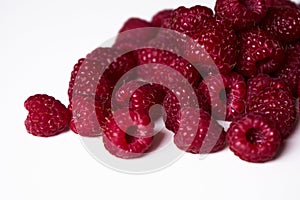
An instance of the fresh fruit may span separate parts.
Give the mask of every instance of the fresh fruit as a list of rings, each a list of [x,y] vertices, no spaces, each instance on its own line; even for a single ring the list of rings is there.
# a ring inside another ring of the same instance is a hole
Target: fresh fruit
[[[299,78],[300,76],[300,42],[297,42],[297,43],[289,45],[287,48],[286,53],[287,56],[286,61],[283,67],[279,70],[275,72],[274,77],[276,77],[280,78],[285,81],[290,88],[293,93],[294,97],[298,97],[297,91]]]
[[[222,150],[225,146],[225,142],[226,134],[224,130],[210,115],[210,114],[200,108],[201,109],[189,108],[183,108],[178,114],[179,124],[180,124],[179,128],[175,133],[174,138],[174,142],[179,149],[195,154],[202,153],[209,153],[216,152]]]
[[[106,117],[108,117],[110,113],[110,108],[109,101],[105,100],[95,99],[95,97],[89,96],[81,96],[77,95],[72,99],[72,103],[68,106],[70,111],[72,112],[72,118],[70,122],[70,127],[72,131],[82,136],[90,137],[94,137],[101,136],[103,132],[101,127],[105,122]]]
[[[265,30],[276,37],[276,38],[282,42],[286,43],[290,43],[299,39],[300,37],[300,10],[295,8],[285,7],[270,7],[268,10],[266,17],[264,19],[261,24],[261,28]]]
[[[250,94],[248,93],[246,109],[246,113],[257,113],[265,116],[269,120],[273,123],[276,124],[277,128],[281,135],[282,139],[286,139],[291,133],[294,128],[296,120],[296,109],[295,100],[292,95],[289,89],[282,80],[278,80],[269,78],[268,77],[264,78],[261,75],[260,77],[251,79],[247,82],[250,82],[251,88],[248,88]],[[260,89],[255,89],[254,93],[252,89],[257,87]]]
[[[48,137],[56,135],[66,130],[67,130],[71,116],[70,112],[68,110],[61,102],[53,97],[49,96],[45,94],[38,94],[29,97],[25,102],[24,105],[29,112],[25,121],[25,126],[28,132],[29,133],[35,136]]]
[[[275,158],[278,153],[281,142],[281,138],[277,128],[274,125],[274,123],[269,121],[264,117],[258,114],[251,113],[246,115],[243,117],[235,120],[231,123],[229,128],[227,132],[227,142],[231,151],[243,160],[251,162],[259,163],[269,161]]]
[[[171,15],[171,29],[172,29],[190,36],[201,30],[203,25],[208,21],[206,20],[213,18],[213,12],[211,9],[204,6],[196,5],[198,6],[190,7],[192,8],[187,8],[183,6],[181,6],[174,10]]]
[[[154,132],[153,127],[150,122],[151,122],[150,118],[145,114],[129,111],[126,109],[120,109],[110,116],[106,122],[104,131],[103,140],[105,148],[113,155],[125,159],[134,158],[142,156],[144,152],[148,150],[151,145],[153,140],[153,136]]]
[[[235,72],[230,73],[225,75],[209,75],[201,82],[199,86],[199,90],[204,93],[205,97],[212,106],[213,110],[212,111],[212,115],[217,119],[223,120],[230,121],[237,117],[241,115],[245,112],[245,105],[247,86],[243,77],[243,76]]]
[[[283,64],[285,57],[284,50],[280,42],[269,33],[265,31],[258,29],[253,30],[244,32],[239,35],[239,50],[238,63],[236,67],[236,70],[243,75],[249,77],[254,76],[260,73],[271,73],[281,68]]]
[[[266,2],[267,7],[286,7],[293,8],[297,8],[297,5],[293,2],[289,0],[265,0]]]
[[[173,11],[172,9],[164,9],[166,10],[162,10],[157,13],[152,17],[151,24],[156,27],[162,27],[165,22],[166,19],[167,21],[169,17],[170,18]]]
[[[228,24],[213,19],[207,20],[202,29],[191,36],[195,39],[195,42],[187,43],[185,51],[185,55],[189,61],[198,63],[202,63],[211,65],[213,64],[216,66],[220,73],[225,74],[232,70],[236,63],[237,42],[237,38],[235,32]],[[200,44],[200,50],[199,47],[194,47],[197,42]],[[206,50],[203,53],[203,47]],[[210,58],[207,57],[209,54]],[[202,71],[204,69],[199,69]],[[214,63],[210,62],[213,61]]]
[[[266,5],[265,0],[217,0],[216,2],[215,9],[216,16],[220,18],[220,19],[232,24],[236,31],[237,30],[241,30],[253,27],[261,21],[266,14],[267,9]]]
[[[163,106],[166,112],[167,116],[165,123],[166,128],[174,132],[178,131],[179,126],[179,124],[178,113],[183,109],[188,107],[197,109],[195,108],[200,108],[208,112],[210,112],[211,108],[206,98],[202,93],[202,92],[196,89],[189,87],[185,85],[181,85],[179,86],[178,86],[172,90],[168,91],[163,103]]]

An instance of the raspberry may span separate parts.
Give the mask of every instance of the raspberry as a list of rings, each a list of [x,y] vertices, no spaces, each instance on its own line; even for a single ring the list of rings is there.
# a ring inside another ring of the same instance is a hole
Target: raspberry
[[[196,108],[200,108],[208,112],[210,112],[211,107],[204,95],[203,95],[201,91],[181,85],[172,91],[168,91],[163,103],[164,108],[166,112],[167,116],[165,123],[166,128],[174,132],[176,132],[177,131],[179,127],[179,123],[178,114],[183,108],[191,107]]]
[[[125,109],[122,109],[115,112],[113,116],[108,117],[107,123],[105,125],[104,133],[103,138],[104,146],[111,154],[124,159],[134,158],[142,156],[144,152],[148,150],[152,143],[153,139],[153,134],[154,132],[153,127],[150,122],[150,118],[146,115],[141,113],[137,113],[129,110],[129,116]]]
[[[174,142],[179,149],[195,154],[200,153],[207,153],[216,152],[222,150],[225,146],[225,142],[226,134],[224,130],[215,120],[211,118],[210,114],[201,109],[189,108],[184,108],[178,113],[179,117],[180,128],[175,133],[174,138]]]
[[[237,30],[242,30],[251,27],[253,27],[261,21],[265,15],[267,10],[267,8],[264,0],[217,0],[216,3],[215,8],[215,12],[218,17],[223,20],[232,24],[236,31]]]
[[[115,84],[122,76],[136,65],[136,61],[132,53],[127,53],[122,55],[121,51],[116,50],[111,48],[98,48],[86,56],[84,60],[80,59],[78,63],[75,65],[71,75],[71,79],[69,83],[69,87],[68,91],[70,102],[71,102],[72,95],[94,96],[102,98],[110,98],[113,88]]]
[[[170,18],[173,11],[172,9],[165,9],[167,10],[162,10],[157,13],[152,17],[151,24],[156,27],[162,27],[165,22],[166,19]]]
[[[105,118],[109,116],[110,112],[110,107],[107,100],[106,101],[97,99],[91,96],[74,96],[70,105],[69,103],[69,109],[72,113],[72,118],[70,123],[70,127],[72,131],[82,136],[90,137],[94,137],[101,136],[102,132],[101,125],[103,125],[105,121]]]
[[[166,94],[165,89],[161,86],[157,84],[148,84],[141,81],[130,81],[119,88],[115,95],[115,99],[119,106],[124,108],[125,107],[129,107],[130,110],[138,112],[148,113],[150,108],[154,105],[157,104],[162,104]]]
[[[241,159],[246,161],[251,162],[259,163],[269,161],[275,158],[278,152],[281,143],[281,139],[280,134],[277,129],[272,122],[269,121],[264,117],[260,115],[251,113],[246,115],[243,117],[232,122],[227,132],[227,139],[230,150]]]
[[[286,7],[270,7],[268,10],[266,17],[264,19],[261,24],[261,28],[267,31],[271,34],[275,36],[276,38],[282,42],[286,43],[290,43],[300,38],[300,10],[298,9]]]
[[[149,22],[142,19],[136,18],[130,18],[125,22],[123,26],[120,30],[115,43],[113,46],[113,48],[124,50],[134,50],[134,49],[144,45],[151,39],[156,36],[156,31],[151,29],[146,29],[149,27],[153,27],[153,25]]]
[[[202,27],[207,21],[209,19],[213,18],[213,12],[211,9],[204,6],[196,5],[196,6],[189,8],[188,8],[181,6],[174,10],[171,15],[172,19],[171,24],[171,29],[172,29],[190,36],[202,29]]]
[[[266,81],[262,76],[258,78],[254,78],[249,80],[251,86],[248,90],[250,91],[247,98],[246,112],[249,113],[254,112],[263,115],[277,126],[282,138],[283,139],[287,138],[291,133],[294,128],[296,120],[296,109],[295,100],[292,95],[289,89],[284,82],[276,79],[270,81],[266,77]],[[252,88],[256,85],[260,88],[259,89],[255,89],[256,93],[255,95]],[[266,86],[270,84],[272,86]]]
[[[152,48],[147,48],[143,49],[137,51],[138,62],[140,65],[147,64],[161,64],[159,65],[147,65],[145,69],[145,67],[138,69],[138,73],[139,77],[149,82],[153,82],[158,83],[165,86],[166,83],[170,84],[176,84],[182,81],[183,77],[192,85],[197,85],[200,80],[200,76],[199,72],[195,69],[196,68],[183,58],[173,53],[163,50]],[[184,77],[179,76],[177,72],[178,72]],[[164,64],[166,66],[160,66]]]
[[[220,119],[226,120],[230,121],[237,117],[241,115],[245,112],[245,102],[246,96],[247,86],[243,77],[243,76],[235,72],[230,73],[222,76],[214,75],[207,76],[201,83],[199,86],[199,90],[202,91],[208,100],[209,104],[215,109],[213,114],[215,118]]]
[[[25,101],[24,106],[29,112],[29,113],[25,121],[25,126],[28,132],[29,133],[35,136],[48,137],[56,135],[64,131],[68,128],[69,120],[70,122],[71,115],[67,108],[58,100],[53,97],[49,96],[45,94],[37,94],[30,97]]]
[[[275,72],[274,77],[276,77],[280,78],[285,81],[290,88],[293,93],[294,97],[298,97],[297,91],[299,78],[300,74],[300,42],[298,42],[296,43],[288,46],[288,47],[286,51],[286,55],[287,55],[285,64],[279,71]]]
[[[272,35],[265,31],[260,30],[256,29],[254,30],[244,32],[239,35],[239,50],[238,63],[236,68],[238,72],[239,72],[243,75],[248,77],[253,76],[259,73],[270,73],[280,69],[283,63],[285,58],[285,56],[283,48],[279,41],[275,39]]]
[[[227,24],[213,19],[214,20],[207,20],[206,24],[204,24],[203,29],[198,32],[192,36],[200,45],[200,46],[206,50],[204,53],[192,44],[192,45],[188,43],[185,50],[185,54],[187,58],[193,62],[202,63],[206,63],[211,60],[212,60],[217,67],[221,73],[228,73],[235,66],[236,62],[237,37],[233,29]],[[211,58],[207,58],[207,54],[209,54]],[[204,59],[202,58],[204,54]]]
[[[266,0],[266,3],[267,7],[286,7],[293,8],[297,8],[297,5],[293,2],[289,0]]]

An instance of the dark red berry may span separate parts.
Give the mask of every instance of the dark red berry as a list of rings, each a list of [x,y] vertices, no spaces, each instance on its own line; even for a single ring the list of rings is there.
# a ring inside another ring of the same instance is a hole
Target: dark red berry
[[[70,123],[70,127],[72,131],[82,136],[93,137],[101,136],[103,132],[101,127],[105,122],[105,118],[109,116],[110,112],[110,106],[108,101],[106,100],[95,99],[94,97],[90,96],[73,96],[72,102],[69,106],[69,109],[72,113],[72,118]]]
[[[296,43],[288,46],[286,52],[286,61],[284,65],[279,71],[275,72],[274,77],[276,77],[280,78],[285,81],[290,88],[293,93],[294,97],[298,97],[297,91],[298,87],[298,83],[300,75],[300,41]]]
[[[126,109],[117,110],[113,115],[109,117],[105,126],[103,138],[104,146],[112,155],[125,159],[140,157],[148,150],[151,145],[153,140],[153,136],[154,132],[153,127],[150,122],[150,118],[146,115],[141,113],[137,113]]]
[[[172,9],[164,9],[166,10],[162,10],[157,13],[152,17],[151,24],[156,27],[162,27],[165,22],[164,21],[169,18],[170,18],[173,11]]]
[[[262,30],[257,29],[253,30],[244,32],[239,35],[239,48],[238,63],[236,68],[238,72],[245,76],[249,77],[257,75],[259,73],[271,73],[281,68],[285,58],[284,50],[280,42],[274,38],[271,34]]]
[[[215,118],[230,121],[237,117],[241,115],[245,112],[245,105],[247,86],[243,77],[243,76],[235,72],[230,73],[225,75],[212,75],[208,76],[203,80],[199,86],[199,90],[205,94],[207,100],[212,106],[212,114]]]
[[[24,105],[29,112],[25,121],[25,126],[28,132],[33,135],[43,137],[48,137],[56,135],[66,130],[68,127],[71,115],[67,108],[58,100],[53,97],[49,96],[45,94],[38,94],[29,97],[25,102]]]
[[[187,43],[185,49],[185,56],[192,62],[208,64],[210,65],[213,64],[216,66],[220,73],[228,73],[236,64],[237,40],[235,32],[229,25],[213,19],[208,21],[204,24],[203,28],[192,36],[195,40],[195,41],[199,43],[200,47],[195,46],[196,42]],[[204,70],[200,68],[201,72]],[[202,50],[205,49],[205,52]]]
[[[71,77],[69,83],[68,93],[69,101],[71,101],[73,93],[73,89],[77,74],[80,68],[80,67],[84,61],[84,58],[80,58],[82,59],[79,59],[77,63],[75,64],[71,73]]]
[[[178,114],[181,110],[188,107],[189,108],[193,107],[194,108],[200,108],[210,113],[211,107],[206,98],[201,91],[184,85],[181,85],[174,89],[169,91],[168,92],[164,100],[163,105],[166,112],[167,116],[165,123],[166,128],[174,132],[176,132],[177,131],[179,127],[179,123]]]
[[[289,0],[265,0],[266,2],[266,4],[268,8],[271,7],[282,7],[297,8],[297,7],[296,3],[293,2]]]
[[[291,133],[294,128],[296,120],[296,109],[295,100],[292,95],[289,89],[283,81],[270,81],[267,79],[265,80],[261,77],[257,79],[260,81],[254,81],[250,79],[251,86],[256,84],[259,89],[256,89],[257,93],[255,95],[253,91],[253,86],[247,90],[250,90],[250,96],[248,92],[246,111],[248,113],[257,113],[263,115],[277,126],[279,132],[280,132],[282,139],[287,138]],[[266,87],[261,86],[263,85],[267,85],[267,83],[273,86]]]
[[[278,153],[281,141],[280,133],[278,131],[273,122],[268,121],[267,118],[257,114],[248,114],[241,118],[233,121],[230,126],[227,132],[227,139],[230,150],[241,159],[249,162],[253,162],[257,163],[269,161],[275,158]]]
[[[290,43],[300,38],[300,10],[298,9],[287,7],[270,7],[268,10],[267,14],[263,21],[262,20],[261,28],[267,31],[271,34],[275,36],[276,38],[282,42],[286,43]]]
[[[174,142],[179,149],[195,154],[200,153],[209,153],[216,152],[222,150],[225,146],[225,142],[226,134],[224,130],[210,115],[210,114],[201,109],[189,108],[183,108],[179,114],[179,118],[178,116],[180,127],[175,133],[174,138]]]
[[[171,18],[171,29],[175,30],[182,33],[186,34],[190,36],[202,29],[203,24],[204,24],[208,21],[206,20],[213,18],[213,12],[211,9],[204,6],[196,5],[196,6],[189,8],[188,8],[181,6],[176,9],[172,12]]]
[[[215,8],[215,12],[218,17],[223,20],[232,24],[235,29],[237,30],[241,30],[253,27],[261,21],[265,15],[267,10],[265,0],[217,0],[216,3]]]

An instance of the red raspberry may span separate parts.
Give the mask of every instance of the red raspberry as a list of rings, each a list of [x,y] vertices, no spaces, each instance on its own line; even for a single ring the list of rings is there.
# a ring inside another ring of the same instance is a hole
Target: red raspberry
[[[164,9],[166,10],[162,10],[157,13],[152,17],[151,24],[156,27],[162,27],[165,22],[164,21],[169,18],[170,18],[173,11],[172,9]]]
[[[297,8],[297,5],[293,2],[289,0],[265,0],[266,2],[267,7],[286,7],[293,8]]]
[[[227,139],[230,150],[241,159],[250,162],[260,163],[272,160],[277,154],[279,150],[281,139],[280,134],[272,122],[269,121],[264,117],[260,115],[251,113],[246,115],[243,117],[232,122],[227,132]]]
[[[150,122],[150,118],[146,115],[141,113],[137,113],[129,110],[129,116],[127,109],[122,109],[115,112],[113,116],[108,117],[107,123],[105,125],[104,133],[103,138],[104,146],[111,154],[124,159],[134,158],[142,156],[144,152],[148,150],[152,143],[153,139],[153,134],[154,132],[153,127]]]
[[[203,95],[201,91],[182,85],[181,86],[177,86],[177,88],[173,90],[168,92],[164,100],[163,105],[166,112],[167,116],[165,123],[166,128],[174,132],[176,132],[177,131],[179,127],[179,123],[178,114],[181,110],[188,107],[199,108],[200,108],[210,113],[211,107],[204,95]]]
[[[274,76],[280,78],[285,81],[290,88],[293,93],[294,97],[298,97],[297,91],[299,78],[300,76],[300,41],[296,43],[288,46],[286,52],[286,60],[285,64],[279,71],[275,72]]]
[[[185,57],[192,62],[213,64],[211,62],[212,60],[221,73],[227,73],[234,67],[236,63],[236,59],[237,39],[235,32],[231,27],[224,23],[213,19],[214,20],[207,20],[206,24],[204,24],[203,29],[198,32],[192,36],[200,45],[200,47],[195,47],[195,42],[192,44],[187,43],[185,50]],[[203,53],[203,47],[207,51]],[[211,58],[207,58],[208,53]],[[200,69],[201,71],[204,69]]]
[[[208,100],[209,104],[215,109],[213,114],[215,118],[220,119],[226,120],[230,121],[237,117],[241,115],[245,112],[245,105],[247,86],[243,77],[243,76],[235,72],[233,72],[228,74],[220,76],[221,75],[214,75],[208,76],[203,80],[199,86],[199,90],[204,93],[204,94]]]
[[[236,68],[238,72],[239,72],[243,75],[248,77],[253,76],[259,73],[270,73],[280,69],[283,63],[285,58],[285,56],[283,48],[279,41],[275,39],[272,35],[265,31],[260,30],[256,29],[254,30],[244,32],[239,35],[239,50],[238,63]]]
[[[73,93],[73,89],[77,74],[80,68],[80,67],[84,61],[84,58],[80,58],[82,59],[79,59],[77,63],[75,64],[71,73],[71,77],[69,83],[68,93],[69,101],[71,101]]]
[[[200,80],[200,75],[193,65],[192,65],[187,61],[183,58],[173,53],[163,50],[152,48],[142,49],[137,51],[138,63],[141,65],[148,64],[152,64],[145,67],[138,69],[138,73],[139,77],[149,82],[154,82],[166,86],[166,84],[172,85],[173,84],[177,84],[183,81],[183,79],[187,79],[188,82],[193,85],[197,85]],[[183,77],[181,77],[178,73],[179,72]],[[160,64],[158,65],[152,65],[155,64]]]
[[[37,94],[33,96],[31,96],[27,99],[24,104],[25,108],[29,111],[29,113],[25,121],[25,126],[28,132],[33,135],[38,136],[44,137],[48,137],[56,135],[64,131],[68,128],[69,120],[70,122],[71,115],[67,108],[58,100],[53,97],[49,96],[45,94]]]
[[[212,118],[211,118],[210,114],[201,109],[189,108],[183,108],[179,114],[179,121],[180,125],[179,129],[175,133],[174,138],[174,142],[179,149],[195,154],[200,153],[209,153],[216,152],[221,150],[225,147],[225,143],[226,133],[222,127]]]
[[[155,29],[146,29],[153,26],[151,23],[142,19],[136,18],[130,18],[125,22],[123,26],[120,30],[115,43],[112,47],[123,50],[133,50],[144,45],[151,39],[155,37],[156,33]]]
[[[115,99],[119,106],[123,108],[129,107],[130,110],[138,112],[147,113],[148,113],[151,107],[156,104],[162,104],[165,97],[166,93],[165,89],[161,86],[157,84],[148,84],[141,81],[130,81],[119,88],[115,95]]]
[[[188,8],[181,6],[174,10],[171,15],[172,19],[171,24],[171,29],[175,30],[182,33],[186,34],[190,36],[202,29],[203,24],[206,24],[207,20],[213,18],[213,12],[211,9],[204,6],[196,5],[196,6],[189,8]]]
[[[95,99],[94,97],[90,96],[73,96],[72,102],[69,106],[69,109],[72,113],[72,118],[70,123],[70,127],[72,131],[82,136],[93,137],[102,136],[102,131],[101,127],[105,122],[105,118],[109,116],[110,112],[110,106],[108,101],[106,100]]]
[[[262,20],[266,13],[267,9],[265,2],[265,0],[217,0],[216,3],[215,8],[215,12],[218,17],[232,24],[236,30],[240,30],[253,27],[257,24]]]
[[[254,112],[263,115],[277,126],[278,130],[281,134],[282,139],[287,138],[291,133],[294,128],[296,120],[296,109],[295,100],[292,95],[287,86],[284,87],[284,81],[272,81],[268,84],[274,85],[267,87],[262,87],[261,83],[256,83],[260,88],[256,94],[250,93],[247,98],[246,112],[249,113]],[[256,81],[250,80],[248,82],[254,82]],[[268,83],[268,80],[263,81]],[[254,85],[253,83],[250,84]]]
[[[286,7],[270,7],[268,10],[267,14],[263,21],[262,20],[261,28],[267,31],[271,34],[275,36],[276,38],[282,42],[286,43],[290,43],[300,38],[300,10],[298,9]]]

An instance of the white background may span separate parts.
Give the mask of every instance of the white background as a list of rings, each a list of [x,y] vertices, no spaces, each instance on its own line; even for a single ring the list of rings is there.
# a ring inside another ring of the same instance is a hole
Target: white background
[[[0,199],[36,200],[71,199],[105,199],[109,198],[120,199],[219,199],[299,199],[300,170],[300,129],[286,142],[279,158],[274,161],[263,164],[251,164],[240,160],[227,149],[201,160],[195,155],[187,154],[173,165],[159,172],[143,175],[122,174],[105,167],[92,158],[82,146],[78,136],[70,132],[48,139],[35,137],[27,133],[23,124],[27,114],[22,102],[29,96],[38,93],[46,93],[54,96],[67,105],[67,92],[69,77],[74,64],[80,58],[84,56],[104,41],[114,36],[127,18],[135,16],[149,20],[153,14],[164,8],[175,8],[181,5],[190,6],[197,4],[212,5],[215,1],[193,0],[186,1],[174,0],[165,1],[143,0],[111,0],[107,1],[93,0],[78,1],[44,0],[0,0],[0,64],[1,68],[0,79],[1,94],[0,111],[1,132],[0,147]]]

